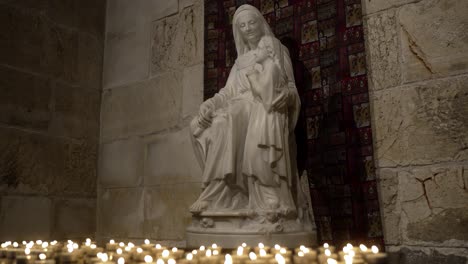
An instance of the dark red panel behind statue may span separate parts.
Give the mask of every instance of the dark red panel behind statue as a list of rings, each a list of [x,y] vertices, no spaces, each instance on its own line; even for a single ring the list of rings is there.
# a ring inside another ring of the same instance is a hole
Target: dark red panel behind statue
[[[209,98],[224,86],[230,70],[237,56],[232,35],[232,17],[237,7],[246,3],[254,5],[262,12],[278,38],[289,48],[294,66],[296,82],[302,101],[301,117],[296,129],[296,136],[298,144],[298,163],[299,171],[308,175],[315,217],[320,241],[333,243],[339,245],[349,241],[371,243],[383,246],[383,241],[374,167],[369,104],[360,0],[205,0],[205,98]]]

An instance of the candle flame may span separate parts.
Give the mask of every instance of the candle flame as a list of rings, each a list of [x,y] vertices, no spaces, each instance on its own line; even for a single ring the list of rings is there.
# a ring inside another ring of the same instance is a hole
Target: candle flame
[[[176,261],[173,259],[169,259],[168,262],[168,264],[176,264]]]
[[[170,254],[169,250],[163,250],[162,255],[163,258],[165,258],[169,257]]]
[[[198,251],[196,250],[192,250],[192,254],[195,255],[197,255]]]
[[[129,241],[128,246],[131,248],[135,247],[135,246],[131,241],[130,243]]]
[[[277,250],[280,250],[281,249],[280,245],[276,244],[275,244],[274,248]]]
[[[72,253],[74,249],[71,247],[69,247],[68,250],[69,253]]]
[[[302,251],[305,253],[309,253],[310,252],[309,248],[306,248]]]
[[[331,256],[331,251],[328,249],[325,250],[325,254],[327,257]]]
[[[371,251],[375,254],[379,253],[379,250],[377,246],[373,245],[371,248]]]
[[[160,244],[156,244],[155,247],[157,249],[161,249],[161,245]]]
[[[255,253],[254,252],[250,252],[249,255],[250,260],[254,261],[255,259],[256,261],[257,257]]]
[[[212,248],[216,249],[218,247],[217,244],[212,244]]]
[[[233,262],[232,258],[230,254],[226,254],[225,256],[225,260],[224,264],[232,264]]]
[[[45,260],[46,259],[46,255],[44,253],[40,253],[42,254],[39,254],[39,259],[41,260]]]
[[[25,250],[25,254],[28,255],[29,255],[31,251],[30,248],[26,248]]]
[[[36,244],[41,245],[42,244],[42,240],[38,240],[37,239]],[[7,244],[9,242],[8,240]],[[11,245],[11,242],[10,243]]]
[[[112,239],[108,242],[111,244],[115,244],[115,240]]]
[[[164,260],[160,259],[159,258],[156,262],[156,264],[164,264]]]
[[[119,245],[121,247],[125,247],[125,244],[122,242],[120,242]]]
[[[241,246],[245,248],[246,246],[247,248],[247,244],[246,243],[242,243]]]
[[[344,256],[345,264],[352,264],[353,262],[353,257],[349,255],[346,255]]]
[[[121,248],[118,248],[116,251],[117,254],[120,255],[124,252],[123,251]]]
[[[120,257],[117,262],[119,264],[125,264],[125,259],[122,257]]]
[[[201,245],[203,246],[200,246],[199,250],[202,251],[206,250],[205,249],[205,246]]]
[[[369,249],[363,244],[359,244],[361,245],[359,246],[361,251],[364,252],[365,252]]]
[[[327,264],[337,264],[338,263],[335,259],[329,258],[327,260]]]
[[[263,248],[259,250],[259,255],[262,257],[264,257],[268,254],[266,252]]]
[[[304,245],[302,245],[298,248],[302,251],[306,248]]]
[[[328,243],[324,243],[323,246],[325,248],[329,248],[329,244]]]
[[[212,253],[211,249],[208,249],[206,252],[206,256],[209,257],[213,256],[212,255]]]
[[[286,254],[287,252],[288,251],[284,248],[281,248],[280,251],[281,254]]]
[[[193,261],[193,254],[192,253],[188,253],[186,257],[186,259],[191,261],[192,259]]]
[[[298,251],[298,256],[300,257],[304,257],[304,252],[300,251],[299,253]]]
[[[212,252],[213,256],[215,256],[219,255],[219,251],[217,250],[213,250]]]
[[[275,256],[275,260],[276,260],[278,264],[285,264],[286,262],[286,261],[282,255],[280,254],[276,254]]]
[[[105,254],[101,254],[101,258],[102,262],[107,262],[109,259],[108,255],[106,254],[108,253],[103,253]]]
[[[93,244],[89,247],[92,249],[96,249],[98,247],[94,244]]]
[[[147,263],[152,263],[153,261],[153,260],[152,256],[148,255],[147,254],[144,258],[144,261]]]
[[[145,239],[144,242],[147,246],[148,245],[150,244],[150,240],[149,239]]]
[[[237,250],[237,255],[239,256],[243,255],[243,247],[239,246]]]
[[[264,248],[265,247],[263,243],[259,243],[258,246],[260,248]]]
[[[137,250],[137,253],[142,253],[143,251],[143,249],[141,248],[137,248],[136,252]]]
[[[177,252],[178,251],[177,247],[173,247],[172,250],[172,252]]]
[[[13,247],[17,248],[19,245],[17,242],[14,242],[13,245]]]

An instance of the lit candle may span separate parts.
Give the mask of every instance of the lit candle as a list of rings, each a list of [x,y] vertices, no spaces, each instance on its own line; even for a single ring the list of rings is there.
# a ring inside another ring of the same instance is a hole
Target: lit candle
[[[197,260],[192,253],[189,253],[187,254],[185,259],[182,259],[178,260],[178,263],[181,264],[195,264],[199,262]]]
[[[257,257],[257,256],[254,252],[250,252],[249,255],[249,259],[245,260],[245,264],[265,264],[267,263],[265,259],[261,259]]]
[[[172,256],[173,254],[174,258],[178,259],[182,257],[184,253],[184,250],[181,250],[176,247],[174,247],[170,250],[172,251]]]
[[[372,246],[371,249],[372,253],[370,254],[366,254],[364,255],[364,259],[370,264],[382,264],[387,263],[387,255],[388,254],[379,252],[379,251],[378,247],[374,246]]]
[[[233,261],[234,264],[243,264],[248,258],[247,254],[245,254],[245,252],[244,247],[240,246],[239,246],[236,251],[233,251],[233,255],[231,257]]]
[[[117,249],[119,245],[115,243],[115,240],[111,239],[106,245],[106,250],[109,251],[116,251],[116,249]]]
[[[46,254],[42,253],[40,254],[39,255],[39,260],[37,260],[33,263],[38,264],[55,264],[55,260],[53,259],[47,259]]]
[[[145,243],[140,246],[146,251],[151,251],[151,250],[155,245],[151,243],[149,239],[145,239],[144,242]]]

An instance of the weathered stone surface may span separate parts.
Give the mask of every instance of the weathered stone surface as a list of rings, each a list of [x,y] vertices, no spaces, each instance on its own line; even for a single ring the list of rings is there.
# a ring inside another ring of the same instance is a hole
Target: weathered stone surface
[[[126,238],[135,237],[144,237],[143,228],[144,215],[143,208],[143,188],[121,188],[117,189],[101,189],[98,198],[97,218],[98,220],[98,236],[105,236]]]
[[[4,67],[0,67],[0,113],[0,122],[7,125],[45,131],[48,127],[51,117],[51,109],[50,105],[52,94],[52,87],[50,81],[44,78],[38,76]]]
[[[204,89],[203,78],[204,70],[203,64],[199,64],[191,67],[185,68],[183,74],[183,87],[182,110],[182,117],[184,118],[194,116],[198,114],[200,104],[203,102],[203,87]]]
[[[50,238],[52,226],[52,221],[51,217],[52,213],[52,204],[49,198],[37,196],[29,196],[25,197],[19,196],[3,196],[1,199],[0,222],[0,238],[2,241],[11,240],[47,239]]]
[[[0,164],[1,186],[6,188],[6,192],[11,193],[25,193],[47,195],[69,195],[90,196],[95,195],[96,191],[97,142],[98,141],[82,141],[51,137],[35,133],[30,133],[19,130],[6,128],[0,128]]]
[[[177,14],[154,22],[152,27],[151,40],[151,62],[150,66],[152,76],[168,70],[176,69],[180,69],[184,67],[201,63],[203,60],[203,18],[201,8],[201,3],[198,3],[182,10]]]
[[[148,234],[153,237],[160,239],[177,240],[183,240],[185,235],[185,229],[192,219],[188,209],[191,204],[194,203],[199,195],[200,185],[199,183],[185,183],[183,184],[174,184],[151,187],[146,188],[145,193],[145,234]]]
[[[115,141],[101,145],[99,167],[99,182],[104,187],[135,187],[139,185],[141,181],[143,170],[142,171],[144,160],[144,146],[139,138],[132,138],[128,139]]]
[[[179,0],[170,0],[162,2],[163,1],[155,0],[151,0],[149,4],[150,6],[147,8],[150,10],[151,14],[150,16],[152,21],[160,19],[164,17],[172,15],[178,12],[179,8]]]
[[[399,165],[422,164],[431,164],[435,162],[467,160],[468,156],[467,146],[468,142],[468,106],[466,102],[468,98],[467,85],[468,87],[468,76],[460,76],[400,87],[393,89],[376,92],[373,96],[373,119],[375,140],[376,160],[378,167],[390,167]]]
[[[439,243],[454,239],[464,241],[468,241],[468,206],[463,208],[453,209],[447,209],[437,214],[432,215],[426,219],[413,223],[408,224],[407,229],[407,235],[409,239],[419,241],[434,242]]]
[[[401,208],[398,197],[399,180],[398,173],[391,169],[382,169],[379,171],[378,186],[378,191],[380,198],[381,209],[382,215],[382,224],[384,235],[386,245],[394,245],[400,243],[400,228]]]
[[[126,137],[132,135],[139,135],[153,133],[173,126],[177,124],[180,118],[182,95],[182,73],[176,72],[170,72],[144,82],[137,83],[127,86],[114,89],[105,90],[102,97],[101,118],[101,138],[105,141],[112,139]]]
[[[372,1],[367,0],[365,1],[361,1],[362,7],[362,11],[363,15],[369,15],[375,13],[379,11],[385,10],[397,7],[413,2],[414,2],[419,0],[370,0]]]
[[[188,7],[194,5],[194,3],[198,0],[179,0],[179,12],[183,9]]]
[[[52,232],[52,236],[57,239],[81,238],[94,237],[96,229],[95,225],[96,213],[96,199],[59,199],[54,201],[54,226]]]
[[[400,258],[398,263],[403,264],[466,264],[467,260],[465,253],[459,252],[464,255],[445,254],[441,253],[444,249],[426,250],[430,252],[425,252],[421,250],[414,250],[407,248],[403,247],[400,251]]]
[[[401,170],[398,174],[398,190],[396,206],[387,204],[383,200],[384,212],[390,212],[393,210],[399,214],[398,203],[401,203],[404,218],[401,229],[401,233],[406,243],[416,244],[421,242],[428,243],[436,243],[446,245],[447,247],[459,245],[463,245],[468,239],[467,235],[468,217],[468,205],[466,202],[468,198],[467,186],[464,179],[464,170],[463,166],[450,165],[445,167],[441,165],[434,165]],[[384,216],[384,222],[387,223],[391,220]],[[386,171],[397,171],[397,169],[383,169]]]
[[[394,10],[390,10],[366,17],[363,20],[364,25],[366,50],[367,65],[369,85],[370,90],[378,90],[399,85],[401,81],[400,64],[398,40],[397,27],[397,22]]]
[[[468,72],[468,35],[463,33],[463,29],[468,28],[468,5],[466,1],[448,0],[444,1],[436,0],[425,0],[417,3],[406,5],[400,8],[398,14],[398,23],[400,24],[402,53],[402,73],[404,82],[408,82],[443,76],[453,75]]]
[[[81,87],[71,86],[60,83],[54,83],[54,99],[51,105],[53,106],[54,112],[49,127],[51,134],[63,137],[80,139],[97,140],[99,136],[100,104],[100,91],[92,89],[85,89]]]
[[[106,23],[106,42],[105,46],[103,78],[104,88],[107,88],[124,84],[145,79],[148,75],[149,59],[149,38],[150,30],[148,16],[148,9],[145,5],[146,1],[142,0],[132,1],[118,0],[108,1]]]
[[[191,141],[189,137],[189,129],[185,128],[177,132],[151,137],[145,140],[149,143],[147,143],[145,166],[145,186],[152,185],[171,184],[191,182],[201,182],[201,169],[195,157]]]
[[[77,60],[76,73],[79,86],[100,90],[102,89],[103,58],[104,56],[104,43],[103,36],[96,37],[91,35],[83,34],[79,34],[78,39],[77,56],[78,56]]]

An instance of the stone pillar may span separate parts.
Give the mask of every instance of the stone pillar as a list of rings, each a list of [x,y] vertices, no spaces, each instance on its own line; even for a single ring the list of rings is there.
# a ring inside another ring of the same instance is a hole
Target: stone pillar
[[[466,32],[468,25],[468,2],[452,0],[445,1],[429,0],[415,1],[405,0],[363,0],[363,8],[370,89],[372,120],[374,136],[376,165],[379,179],[379,189],[385,240],[388,251],[401,251],[401,263],[445,263],[440,260],[452,263],[465,263],[468,252],[466,246],[468,242],[468,132],[468,40]]]
[[[153,0],[111,0],[107,5],[106,43],[105,47],[104,88],[102,95],[98,193],[98,237],[105,239],[115,238],[130,239],[140,239],[147,238],[176,245],[183,245],[185,229],[191,218],[188,208],[199,195],[201,175],[201,170],[194,156],[189,136],[188,125],[193,116],[198,113],[198,108],[203,99],[203,5],[201,0],[171,0],[167,1]]]

